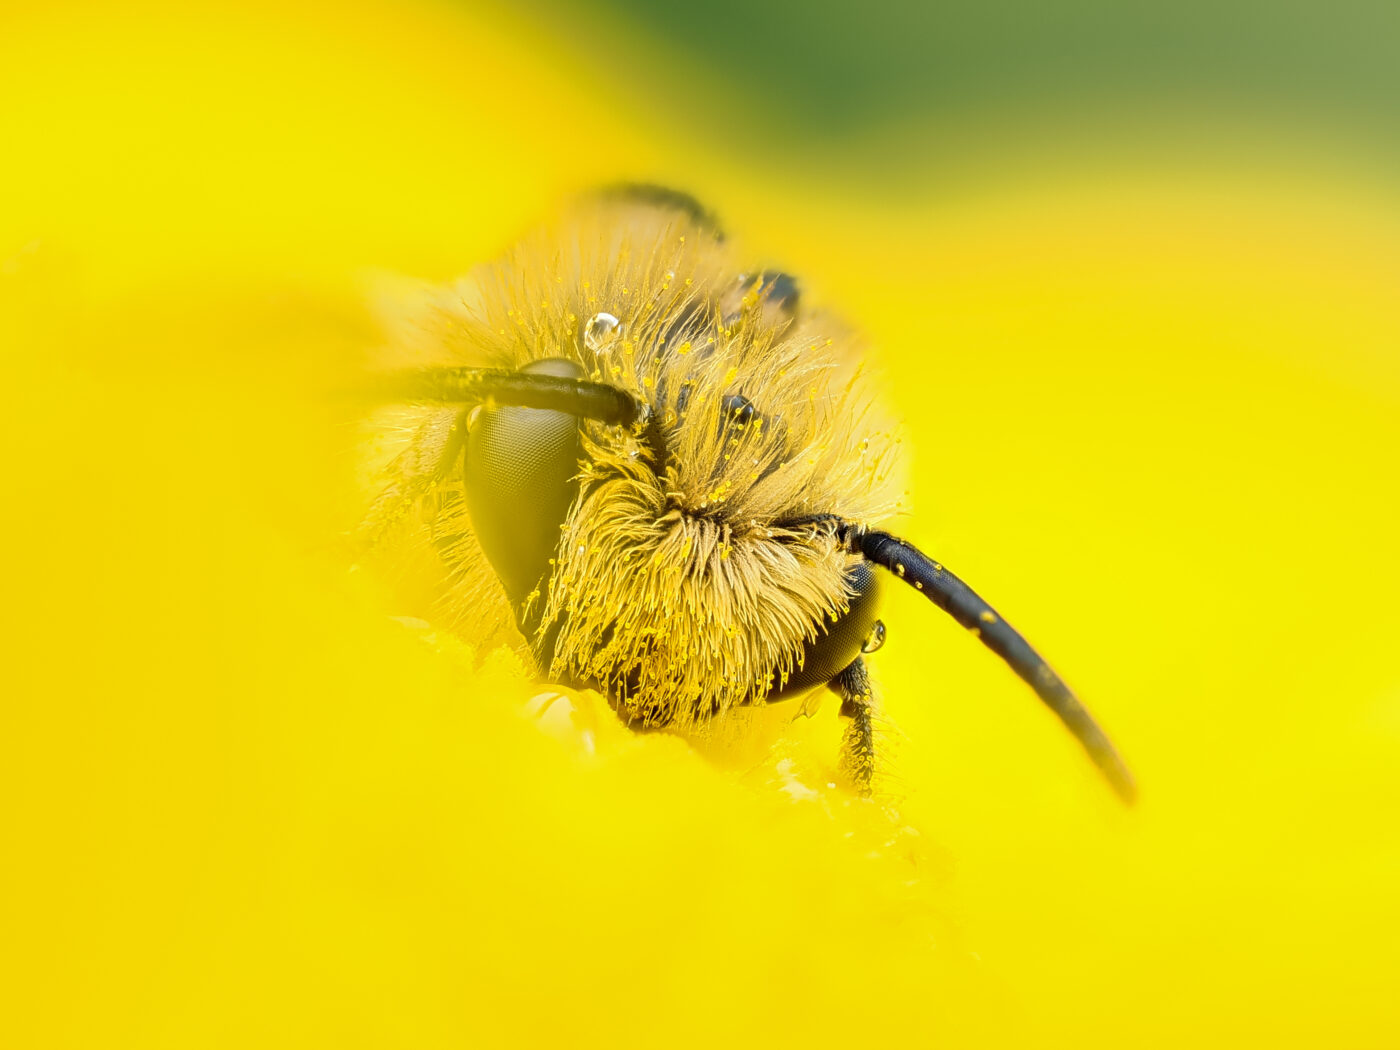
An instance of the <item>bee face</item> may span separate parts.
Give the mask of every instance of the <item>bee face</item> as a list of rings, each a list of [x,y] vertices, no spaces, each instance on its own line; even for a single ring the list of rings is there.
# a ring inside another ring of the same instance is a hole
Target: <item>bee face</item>
[[[684,212],[640,210],[630,203],[606,220],[632,233],[614,249],[633,265],[581,273],[545,323],[536,298],[499,274],[488,284],[499,294],[477,336],[515,332],[516,340],[499,348],[517,372],[604,380],[630,392],[646,407],[646,423],[630,428],[601,426],[566,412],[516,406],[491,407],[474,414],[465,445],[464,490],[476,538],[513,606],[516,621],[552,680],[598,685],[632,717],[648,724],[678,725],[710,717],[730,706],[782,698],[826,683],[855,659],[876,625],[879,581],[812,512],[835,505],[850,516],[884,506],[890,463],[845,426],[853,377],[825,330],[796,322],[796,283],[781,275],[742,276],[722,264],[717,237]],[[533,351],[559,355],[518,360]]]
[[[778,700],[827,683],[840,693],[853,725],[847,756],[857,784],[870,785],[872,687],[860,654],[878,649],[885,632],[877,618],[882,568],[916,587],[1011,664],[1077,735],[1125,798],[1133,785],[1114,749],[1061,680],[1007,623],[944,567],[872,525],[895,511],[894,440],[864,383],[857,346],[843,326],[803,308],[793,279],[741,266],[706,211],[676,193],[645,190],[604,196],[525,241],[436,308],[427,360],[400,385],[420,417],[370,518],[380,536],[383,523],[417,516],[443,564],[441,608],[459,624],[484,615],[514,622],[549,681],[597,687],[634,723],[685,728],[738,705]]]

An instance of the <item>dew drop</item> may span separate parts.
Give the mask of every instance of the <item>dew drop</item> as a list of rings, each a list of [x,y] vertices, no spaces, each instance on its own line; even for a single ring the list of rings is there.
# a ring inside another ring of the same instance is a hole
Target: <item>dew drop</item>
[[[583,334],[585,346],[596,354],[604,354],[616,341],[619,334],[620,323],[617,317],[609,313],[600,312],[591,316],[585,324]]]
[[[886,628],[882,621],[877,620],[873,626],[870,633],[861,646],[861,652],[867,654],[876,652],[885,645],[886,635]]]

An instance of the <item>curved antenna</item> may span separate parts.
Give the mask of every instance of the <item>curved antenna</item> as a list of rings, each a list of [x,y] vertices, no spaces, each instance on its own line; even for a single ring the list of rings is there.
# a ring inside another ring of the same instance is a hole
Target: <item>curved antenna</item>
[[[613,425],[626,426],[645,421],[648,415],[647,406],[624,391],[608,385],[585,380],[539,374],[525,374],[503,369],[454,367],[429,369],[398,374],[376,390],[398,400],[422,400],[458,403],[483,403],[555,410]]]
[[[837,532],[848,549],[881,566],[918,589],[965,628],[975,633],[988,648],[999,655],[1060,719],[1079,742],[1125,804],[1134,802],[1137,792],[1133,776],[1101,727],[1060,677],[1014,628],[959,578],[908,543],[884,532],[864,529],[844,522]]]

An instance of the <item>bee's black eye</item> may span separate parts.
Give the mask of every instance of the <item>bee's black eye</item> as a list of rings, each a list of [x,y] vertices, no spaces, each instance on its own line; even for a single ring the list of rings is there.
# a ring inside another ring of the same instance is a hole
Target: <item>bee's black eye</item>
[[[546,579],[569,511],[578,491],[578,463],[581,456],[579,418],[566,412],[518,407],[483,408],[474,418],[467,438],[465,458],[465,491],[474,533],[517,611],[528,595]],[[522,373],[578,378],[583,374],[579,366],[563,359],[543,359],[522,367]]]
[[[795,669],[786,683],[777,684],[767,698],[771,701],[783,699],[797,692],[829,683],[864,652],[875,651],[865,647],[877,634],[883,641],[884,629],[877,617],[880,594],[881,578],[867,564],[859,563],[847,573],[847,584],[855,594],[850,600],[848,610],[814,640],[806,644],[801,668]]]
[[[746,426],[754,419],[756,411],[752,403],[747,399],[740,395],[731,394],[724,397],[722,404],[725,422],[740,427]]]
[[[765,288],[767,300],[789,315],[796,310],[799,298],[799,290],[796,280],[790,275],[780,272],[765,272],[760,277],[761,287]]]

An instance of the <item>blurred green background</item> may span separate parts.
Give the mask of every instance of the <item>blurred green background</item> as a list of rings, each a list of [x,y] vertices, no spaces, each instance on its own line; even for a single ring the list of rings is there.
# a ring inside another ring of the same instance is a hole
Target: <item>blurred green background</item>
[[[651,3],[646,0],[602,0],[579,4],[535,3],[530,7],[546,24],[567,27],[585,61],[629,93],[639,94],[671,119],[694,120],[699,138],[743,150],[796,148],[838,169],[855,170],[879,182],[921,177],[964,162],[976,142],[1004,152],[1006,133],[1125,146],[1190,140],[1222,130],[1353,138],[1354,149],[1393,161],[1400,95],[1400,5],[1364,0],[1320,4],[1239,0],[1130,3],[1090,0],[929,3],[877,0],[857,4],[775,2]]]

